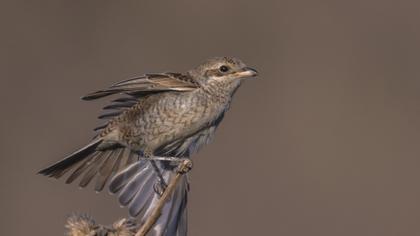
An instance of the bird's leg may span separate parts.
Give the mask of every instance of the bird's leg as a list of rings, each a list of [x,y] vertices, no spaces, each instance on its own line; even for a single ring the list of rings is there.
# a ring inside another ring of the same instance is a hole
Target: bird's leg
[[[169,157],[172,158],[168,161],[176,162],[178,166],[174,167],[174,172],[182,174],[184,174],[191,170],[192,166],[192,162],[189,158],[185,158]],[[168,187],[161,174],[160,177],[153,187],[156,193],[161,197],[165,192],[167,187]],[[159,168],[157,166],[155,160],[157,159],[152,159],[151,162],[156,171],[160,174]],[[188,163],[186,164],[181,164],[183,163]],[[182,168],[179,167],[182,166]]]
[[[157,172],[160,173],[155,161],[167,161],[171,162],[171,166],[175,167],[174,168],[174,171],[178,173],[185,173],[189,171],[192,167],[192,163],[190,159],[188,158],[168,157],[162,157],[153,156],[150,160]],[[155,192],[162,196],[168,186],[161,175],[159,176],[162,178],[159,178],[157,183],[154,186],[154,188]],[[189,163],[184,169],[180,170],[178,166],[187,161]],[[173,166],[173,163],[176,163],[176,166]]]
[[[146,150],[143,155],[146,160],[147,158],[150,162],[154,170],[158,177],[157,182],[154,186],[154,188],[155,192],[161,196],[165,190],[167,186],[167,185],[158,166],[157,165],[153,155],[151,151],[150,150]]]
[[[153,152],[149,150],[145,150],[142,157],[139,158],[149,160],[153,167],[158,177],[157,183],[154,185],[154,189],[156,193],[158,193],[161,197],[167,186],[167,184],[163,177],[161,172],[159,168],[156,163],[156,161],[165,161],[177,164],[178,165],[183,162],[187,159],[190,163],[190,159],[188,158],[173,157],[169,157],[153,156]]]

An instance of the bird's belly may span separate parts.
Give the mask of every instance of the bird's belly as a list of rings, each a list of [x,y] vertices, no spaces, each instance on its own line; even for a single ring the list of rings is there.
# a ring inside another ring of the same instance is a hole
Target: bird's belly
[[[168,101],[162,100],[152,107],[136,120],[136,128],[129,142],[130,142],[129,146],[133,149],[143,151],[147,148],[152,151],[155,150],[163,145],[171,143],[177,140],[181,140],[187,138],[206,127],[219,116],[224,110],[224,106],[216,106],[207,104],[205,101],[194,101],[192,102],[186,98],[185,100],[176,100],[168,102]]]
[[[159,122],[151,130],[152,135],[148,135],[149,139],[146,144],[149,148],[154,149],[159,147],[165,144],[188,137],[192,135],[208,125],[211,121],[213,119],[211,115],[207,113],[204,109],[200,108],[196,108],[181,112],[180,111],[174,112],[174,117],[167,117],[167,119],[162,118],[161,123]]]

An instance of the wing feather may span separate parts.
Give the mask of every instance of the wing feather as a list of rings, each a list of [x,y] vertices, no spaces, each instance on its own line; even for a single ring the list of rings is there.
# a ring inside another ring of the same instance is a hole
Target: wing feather
[[[199,85],[191,76],[183,74],[177,73],[171,73],[167,73],[155,74],[146,74],[142,76],[118,82],[110,86],[109,88],[90,93],[82,97],[83,100],[92,100],[104,97],[110,95],[120,93],[124,93],[128,94],[139,93],[146,94],[165,91],[190,91],[195,89],[199,87]]]
[[[141,98],[147,95],[155,93],[171,91],[190,91],[199,87],[199,83],[194,80],[191,76],[183,74],[166,72],[168,73],[154,74],[146,74],[142,76],[118,82],[105,89],[93,92],[88,94],[81,99],[86,100],[93,100],[115,94],[125,94],[126,96],[113,100],[108,106],[103,107],[104,113],[97,118],[109,120],[121,114],[126,110],[138,103]],[[107,121],[106,123],[99,126],[94,129],[95,131],[99,131],[107,127],[108,123]]]

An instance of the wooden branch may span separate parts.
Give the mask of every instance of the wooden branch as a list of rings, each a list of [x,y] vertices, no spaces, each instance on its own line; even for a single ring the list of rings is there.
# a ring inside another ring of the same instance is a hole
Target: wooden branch
[[[192,166],[192,161],[188,159],[183,159],[178,166],[176,176],[172,178],[162,195],[153,211],[148,218],[135,235],[136,236],[145,236],[150,230],[156,222],[160,216],[162,212],[163,207],[166,202],[171,196],[175,189],[178,183],[182,176],[191,170]]]

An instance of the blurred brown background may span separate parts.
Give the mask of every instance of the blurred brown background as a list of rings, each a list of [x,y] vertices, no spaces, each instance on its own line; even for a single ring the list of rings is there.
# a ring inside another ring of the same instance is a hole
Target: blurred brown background
[[[2,235],[63,235],[63,224],[67,214],[75,211],[91,213],[100,223],[108,223],[127,214],[126,209],[119,208],[116,199],[106,193],[96,194],[90,189],[81,191],[74,185],[68,185],[36,175],[37,170],[58,160],[87,142],[93,134],[91,130],[98,122],[95,118],[104,102],[81,102],[79,97],[90,91],[104,87],[114,82],[147,72],[186,71],[211,56],[236,56],[260,71],[260,79],[246,82],[236,95],[230,111],[218,131],[214,142],[194,157],[195,165],[191,178],[192,188],[189,205],[190,235],[252,235],[325,236],[420,235],[420,76],[420,3],[416,1],[361,0],[357,1],[229,1],[223,0],[155,1],[83,1],[79,0],[23,1],[0,2],[0,17],[1,141],[0,145],[1,223]]]

